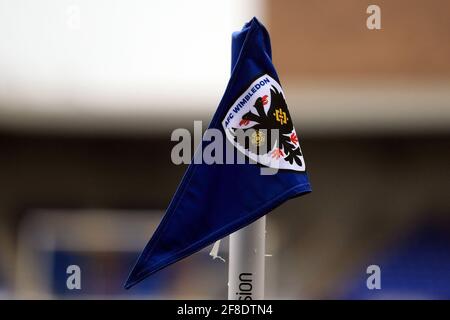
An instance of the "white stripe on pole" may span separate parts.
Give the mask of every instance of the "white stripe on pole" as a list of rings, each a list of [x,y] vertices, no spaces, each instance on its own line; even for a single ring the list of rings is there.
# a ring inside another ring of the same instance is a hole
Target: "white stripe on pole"
[[[228,300],[259,300],[264,299],[265,257],[265,233],[266,219],[265,216],[244,228],[230,235],[229,260]]]

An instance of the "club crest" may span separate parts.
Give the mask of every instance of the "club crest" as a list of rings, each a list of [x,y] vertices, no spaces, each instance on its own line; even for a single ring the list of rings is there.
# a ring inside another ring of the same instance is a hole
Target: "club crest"
[[[292,122],[281,86],[271,76],[263,75],[253,82],[233,104],[223,119],[222,124],[228,140],[241,152],[257,163],[273,168],[300,171],[305,171],[305,164],[298,137]]]

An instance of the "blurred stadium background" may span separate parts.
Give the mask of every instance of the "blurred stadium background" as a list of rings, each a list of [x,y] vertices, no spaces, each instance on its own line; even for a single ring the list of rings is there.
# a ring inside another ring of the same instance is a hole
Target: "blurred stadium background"
[[[443,0],[407,0],[369,2],[364,0],[322,1],[174,1],[0,0],[0,298],[226,298],[227,264],[210,260],[207,249],[162,271],[128,292],[121,287],[135,259],[156,227],[186,167],[172,165],[170,134],[176,127],[193,128],[193,120],[209,120],[222,96],[229,74],[231,33],[256,14],[271,33],[274,60],[302,141],[314,193],[288,202],[268,215],[267,253],[266,298],[341,298],[364,299],[393,298],[450,298],[450,19],[450,2]],[[78,264],[82,271],[82,290],[69,290],[65,287],[67,265]],[[382,30],[371,31],[366,28],[366,9],[370,3],[381,6]],[[372,264],[380,265],[382,290],[366,289],[366,267]],[[226,240],[220,255],[227,256]]]

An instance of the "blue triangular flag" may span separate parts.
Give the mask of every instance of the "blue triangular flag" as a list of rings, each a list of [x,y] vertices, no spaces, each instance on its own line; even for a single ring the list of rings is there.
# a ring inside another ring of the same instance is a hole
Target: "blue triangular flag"
[[[248,161],[244,164],[199,164],[191,163],[188,168],[160,224],[140,256],[124,287],[129,288],[153,273],[194,253],[260,218],[288,199],[310,192],[311,188],[305,169],[305,164],[298,137],[292,122],[281,85],[272,62],[270,40],[267,30],[255,17],[250,22],[246,23],[241,31],[233,33],[232,42],[232,73],[224,95],[210,124],[209,129],[218,129],[223,133],[225,144],[224,149],[230,146],[237,153],[244,154]],[[253,129],[253,134],[243,143],[236,139],[237,128],[243,131]],[[261,141],[270,141],[266,151],[251,147],[258,146]],[[263,129],[271,130],[276,129],[280,132],[276,139],[271,139],[270,133]],[[277,170],[275,174],[262,174],[262,168],[271,168]],[[209,142],[203,140],[196,154],[203,151]]]

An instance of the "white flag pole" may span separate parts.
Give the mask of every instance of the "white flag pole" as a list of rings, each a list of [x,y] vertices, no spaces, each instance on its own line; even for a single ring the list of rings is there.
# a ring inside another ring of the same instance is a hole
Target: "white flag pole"
[[[262,218],[230,235],[229,254],[229,266],[228,297],[229,300],[259,300],[264,299],[265,263],[265,235],[266,219],[264,215]]]

